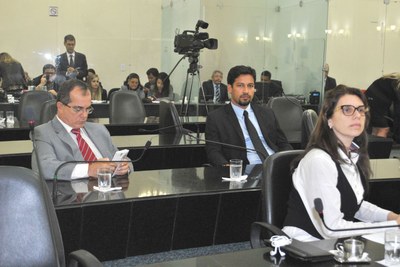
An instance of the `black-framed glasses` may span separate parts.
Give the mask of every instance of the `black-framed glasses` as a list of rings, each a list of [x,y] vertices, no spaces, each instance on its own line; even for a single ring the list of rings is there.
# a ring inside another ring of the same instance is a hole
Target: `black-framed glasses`
[[[67,104],[60,102],[65,106],[66,106],[70,108],[76,113],[81,113],[85,111],[89,114],[93,113],[94,109],[92,106],[91,106],[87,108],[86,108],[79,106],[70,106]]]
[[[355,114],[356,109],[361,116],[365,116],[366,112],[368,112],[369,109],[367,108],[363,105],[356,107],[352,105],[343,105],[341,106],[336,108],[336,110],[337,110],[341,109],[343,114],[346,116],[351,116]]]

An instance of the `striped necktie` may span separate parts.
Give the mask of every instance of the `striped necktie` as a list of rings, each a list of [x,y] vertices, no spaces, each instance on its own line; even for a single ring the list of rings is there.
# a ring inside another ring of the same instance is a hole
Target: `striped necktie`
[[[76,135],[77,140],[79,149],[80,150],[85,161],[93,161],[97,159],[93,152],[89,146],[86,142],[82,137],[81,134],[80,129],[72,129],[71,132]]]
[[[217,84],[215,86],[216,91],[215,89],[215,102],[220,102],[220,86],[221,85]]]

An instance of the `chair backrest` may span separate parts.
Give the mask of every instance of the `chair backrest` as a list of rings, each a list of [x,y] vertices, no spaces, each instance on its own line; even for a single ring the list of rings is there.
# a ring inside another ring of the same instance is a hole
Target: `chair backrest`
[[[312,132],[314,130],[318,117],[317,113],[312,109],[308,109],[303,112],[302,117],[302,133],[301,131],[302,136],[301,140],[302,148],[305,148],[308,142]]]
[[[139,123],[143,123],[145,119],[146,114],[143,102],[140,98],[135,92],[131,91],[119,91],[115,92],[111,95],[109,107],[110,115],[110,124],[122,124]]]
[[[303,110],[300,102],[296,98],[292,97],[288,97],[276,97],[272,98],[268,101],[267,106],[271,108],[274,112],[278,122],[287,139],[289,143],[301,143],[301,122]]]
[[[119,88],[113,88],[109,90],[108,95],[108,99],[110,100],[112,94],[117,91],[121,89]]]
[[[20,101],[18,109],[18,119],[21,127],[25,127],[29,126],[29,121],[35,121],[35,123],[39,123],[40,119],[41,110],[43,103],[54,98],[51,94],[46,91],[29,91],[21,95]]]
[[[46,123],[51,120],[53,119],[57,112],[56,101],[54,98],[53,100],[49,100],[43,103],[40,113],[40,124]]]
[[[292,150],[288,151],[284,151],[278,152],[270,156],[264,161],[263,172],[262,195],[263,199],[262,204],[263,221],[276,226],[282,228],[284,219],[285,219],[287,212],[287,204],[290,192],[293,186],[292,179],[292,175],[290,169],[290,163],[304,151],[302,150]]]
[[[38,178],[32,170],[26,168],[11,166],[0,166],[0,212],[1,216],[0,223],[0,266],[65,266],[64,250],[60,231],[57,218],[55,212],[47,187],[42,180]]]

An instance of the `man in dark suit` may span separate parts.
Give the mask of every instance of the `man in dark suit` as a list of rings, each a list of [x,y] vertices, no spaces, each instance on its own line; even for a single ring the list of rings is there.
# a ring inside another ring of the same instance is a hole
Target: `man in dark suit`
[[[283,93],[282,82],[278,80],[271,80],[271,73],[267,70],[266,70],[261,73],[260,81],[262,82],[257,82],[256,85],[256,90],[255,94],[258,99],[263,103],[267,103],[271,97],[277,97],[282,96]]]
[[[117,150],[113,144],[109,133],[104,125],[94,123],[86,122],[89,114],[93,111],[91,104],[91,94],[85,82],[75,79],[70,79],[62,84],[57,95],[57,115],[50,121],[35,128],[35,141],[37,152],[32,154],[32,169],[39,172],[40,165],[41,175],[46,179],[53,179],[57,168],[66,161],[84,161],[99,160],[100,162],[87,163],[81,164],[68,164],[60,168],[58,175],[58,179],[67,180],[89,177],[97,178],[97,169],[104,167],[109,168],[113,171],[117,168],[116,174],[121,175],[126,174],[133,166],[129,163],[119,163],[118,168],[116,163],[110,161]],[[93,159],[88,159],[88,155],[93,157]]]
[[[337,85],[336,80],[333,78],[328,76],[329,72],[329,65],[326,63],[325,63],[323,68],[324,76],[324,90],[325,92],[336,87]]]
[[[203,82],[202,87],[204,91],[204,96],[203,96],[203,92],[200,87],[199,96],[199,98],[200,102],[204,102],[204,97],[205,95],[205,100],[207,101],[211,101],[214,103],[223,103],[230,100],[229,99],[226,85],[222,83],[223,74],[220,70],[215,70],[212,75],[211,79],[207,81]]]
[[[76,78],[80,80],[84,80],[87,75],[87,70],[88,68],[86,58],[84,54],[76,52],[75,49],[76,41],[74,35],[66,35],[64,38],[64,45],[66,48],[66,53],[57,56],[55,61],[55,65],[57,70],[57,74],[63,75],[68,79],[72,78]]]
[[[279,151],[292,149],[285,136],[279,126],[274,113],[271,109],[251,103],[254,96],[256,75],[255,70],[250,67],[244,66],[235,66],[228,72],[228,91],[231,95],[231,103],[209,113],[206,124],[206,139],[214,141],[243,147],[243,149],[235,148],[208,142],[206,144],[206,150],[209,162],[215,165],[224,165],[228,164],[230,159],[242,159],[245,164],[255,164],[262,163],[267,156]]]

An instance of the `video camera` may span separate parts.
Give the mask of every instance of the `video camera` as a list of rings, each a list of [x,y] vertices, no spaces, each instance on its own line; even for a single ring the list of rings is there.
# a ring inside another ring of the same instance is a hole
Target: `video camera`
[[[174,48],[175,46],[174,52],[181,54],[185,54],[193,52],[199,52],[199,50],[204,48],[211,49],[218,49],[218,40],[213,38],[209,38],[209,34],[205,32],[199,32],[199,28],[208,29],[208,23],[201,20],[198,20],[196,27],[194,31],[189,30],[185,30],[182,34],[176,34],[174,41]]]

